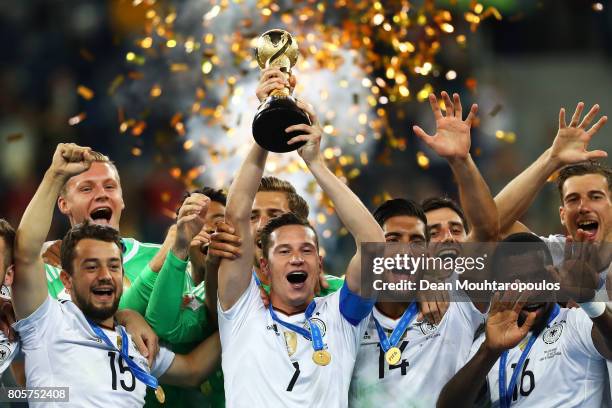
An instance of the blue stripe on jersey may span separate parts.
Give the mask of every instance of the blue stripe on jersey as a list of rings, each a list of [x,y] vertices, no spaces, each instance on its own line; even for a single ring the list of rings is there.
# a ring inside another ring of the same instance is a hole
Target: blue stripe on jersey
[[[346,282],[345,282],[341,288],[339,306],[341,314],[348,322],[354,326],[356,326],[366,317],[370,314],[373,308],[375,301],[374,299],[363,298],[349,289]]]

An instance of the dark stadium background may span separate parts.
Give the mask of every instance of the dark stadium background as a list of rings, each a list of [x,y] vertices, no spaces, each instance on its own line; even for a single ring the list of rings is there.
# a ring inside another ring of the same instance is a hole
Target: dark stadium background
[[[0,70],[0,214],[16,226],[44,171],[58,142],[72,142],[90,146],[110,156],[119,168],[127,208],[122,217],[122,234],[148,242],[161,242],[165,230],[172,221],[167,214],[181,194],[184,185],[171,175],[171,168],[189,169],[198,164],[197,151],[186,153],[183,139],[168,128],[177,107],[171,99],[192,96],[181,94],[180,83],[166,91],[147,111],[147,126],[138,137],[120,132],[116,100],[106,91],[118,73],[127,73],[126,52],[134,48],[135,38],[142,38],[144,5],[130,0],[36,1],[4,1],[0,2],[0,32],[2,63]],[[473,35],[466,52],[458,53],[454,47],[443,46],[435,61],[446,69],[453,68],[463,81],[447,81],[443,75],[431,81],[435,89],[461,92],[465,105],[477,101],[481,104],[481,114],[490,124],[473,131],[473,151],[478,150],[477,162],[494,194],[546,149],[555,135],[559,106],[565,106],[570,113],[580,99],[588,105],[599,103],[603,114],[612,114],[612,4],[587,0],[547,1],[516,0],[507,2],[499,0],[482,3],[499,7],[504,17],[501,22],[488,18]],[[421,199],[445,192],[454,197],[455,190],[448,166],[416,141],[410,126],[417,122],[430,132],[433,123],[428,104],[414,101],[387,107],[388,111],[403,110],[407,113],[403,120],[392,119],[388,124],[405,139],[406,149],[389,151],[384,162],[372,160],[349,184],[371,209],[383,191],[392,196]],[[561,232],[557,214],[558,199],[553,186],[548,185],[524,220],[536,231],[542,233]],[[344,262],[351,244],[333,229],[325,244],[328,249],[328,268],[331,273]],[[612,124],[608,124],[595,138],[593,148],[612,150]],[[467,8],[467,1],[435,3],[461,15]],[[60,237],[67,228],[67,221],[57,216],[50,237]],[[495,126],[517,136],[513,143],[497,139],[494,133]],[[417,164],[416,153],[422,150],[431,158],[429,168],[423,169]],[[179,19],[186,2],[157,1],[159,7],[176,7]],[[387,141],[374,141],[370,149],[373,156],[385,153]],[[96,93],[89,101],[76,93],[78,85],[85,85]],[[199,18],[213,7],[208,1],[188,2],[201,8]],[[70,126],[67,120],[83,111],[87,116],[78,125]],[[475,78],[477,89],[466,90],[464,78]],[[196,182],[211,183],[205,171]],[[139,149],[140,155],[134,156],[133,148]]]

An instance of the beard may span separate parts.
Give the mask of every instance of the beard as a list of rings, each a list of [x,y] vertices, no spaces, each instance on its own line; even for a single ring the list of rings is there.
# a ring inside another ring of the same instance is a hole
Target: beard
[[[115,291],[116,296],[112,304],[109,306],[102,307],[98,306],[94,306],[87,298],[82,296],[76,291],[74,293],[76,304],[86,317],[96,321],[105,320],[111,317],[115,314],[118,309],[121,293],[117,294]]]

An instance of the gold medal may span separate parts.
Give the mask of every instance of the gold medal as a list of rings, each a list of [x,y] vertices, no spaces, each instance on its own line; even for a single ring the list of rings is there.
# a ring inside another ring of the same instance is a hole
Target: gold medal
[[[165,401],[165,394],[161,386],[159,384],[155,391],[155,394],[156,398],[160,404],[163,404]]]
[[[325,366],[329,364],[331,360],[331,354],[326,350],[318,350],[313,353],[313,360],[316,364],[321,366]]]
[[[385,354],[385,358],[388,364],[391,365],[395,365],[400,361],[401,357],[401,353],[400,349],[396,347],[391,347]]]
[[[122,347],[122,338],[119,334],[117,337],[117,347],[120,351]]]

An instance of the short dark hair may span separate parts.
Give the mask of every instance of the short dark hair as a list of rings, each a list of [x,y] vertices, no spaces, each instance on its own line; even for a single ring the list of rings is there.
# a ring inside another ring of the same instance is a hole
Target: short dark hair
[[[491,264],[493,269],[493,273],[500,271],[502,266],[506,264],[506,259],[511,256],[521,255],[532,252],[543,253],[545,265],[553,265],[553,260],[549,248],[545,242],[535,234],[528,232],[521,232],[519,233],[510,234],[501,241],[502,244],[509,243],[517,243],[530,244],[528,245],[503,245],[497,247],[493,255]]]
[[[214,188],[204,186],[204,187],[196,189],[190,192],[189,191],[185,191],[176,209],[176,213],[178,216],[179,211],[185,200],[193,194],[202,194],[208,197],[212,201],[219,203],[224,206],[226,206],[227,196],[225,192],[221,189],[212,189]]]
[[[4,263],[5,268],[12,264],[13,256],[13,251],[15,240],[15,236],[16,234],[14,229],[9,222],[4,219],[0,218],[0,236],[4,241],[4,245],[5,245],[3,257]]]
[[[599,174],[605,177],[607,182],[608,191],[612,193],[612,169],[606,165],[593,161],[584,162],[570,165],[563,167],[559,172],[556,182],[560,196],[561,201],[563,202],[563,186],[566,180],[572,177],[590,174]]]
[[[264,258],[268,260],[268,252],[272,243],[270,239],[273,232],[278,228],[289,225],[297,225],[306,227],[310,229],[314,232],[316,245],[318,251],[318,238],[316,232],[310,223],[305,219],[291,212],[289,213],[285,213],[277,217],[270,219],[263,229],[260,236],[262,253]]]
[[[427,226],[427,219],[425,213],[420,205],[416,202],[409,199],[398,198],[396,199],[387,200],[374,210],[373,215],[378,224],[382,227],[389,218],[396,216],[408,216],[415,217],[422,221],[425,226],[426,236],[427,240],[429,236]]]
[[[62,267],[68,274],[73,275],[72,264],[74,259],[76,246],[82,239],[92,239],[116,244],[122,255],[124,250],[124,245],[117,230],[111,227],[90,223],[89,220],[74,226],[67,232],[62,241],[60,255],[60,259]]]
[[[470,228],[468,224],[463,211],[459,204],[454,200],[448,197],[431,197],[423,200],[421,204],[422,208],[425,213],[442,208],[448,208],[454,211],[461,219],[466,233],[468,233]]]
[[[305,199],[298,194],[292,184],[287,181],[272,176],[262,177],[258,192],[284,192],[287,197],[289,210],[300,218],[307,219],[309,214],[309,207]]]

